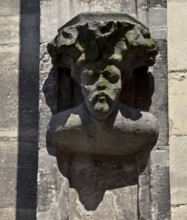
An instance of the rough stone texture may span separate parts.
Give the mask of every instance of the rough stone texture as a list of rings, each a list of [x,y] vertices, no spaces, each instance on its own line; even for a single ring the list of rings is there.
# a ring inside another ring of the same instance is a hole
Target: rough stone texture
[[[187,124],[185,120],[183,119],[187,118],[187,113],[186,109],[187,107],[187,103],[182,100],[187,100],[187,90],[186,92],[187,84],[187,72],[176,72],[169,75],[169,88],[170,100],[169,104],[170,120],[170,135],[185,136],[187,135]]]
[[[9,220],[17,219],[22,220],[29,219],[34,220],[36,215],[36,184],[38,149],[38,128],[37,124],[38,120],[38,109],[36,92],[38,87],[40,92],[40,110],[41,114],[40,121],[41,126],[39,148],[45,148],[45,142],[44,137],[46,126],[51,116],[50,110],[45,103],[42,90],[43,84],[51,68],[49,58],[46,53],[45,44],[41,44],[41,55],[42,65],[46,63],[46,67],[41,65],[40,88],[38,83],[39,38],[38,25],[39,15],[38,5],[40,1],[41,20],[40,28],[41,32],[41,36],[40,43],[47,43],[57,34],[57,29],[74,16],[83,11],[111,11],[132,12],[134,17],[136,13],[135,1],[88,1],[50,0],[34,1],[26,0],[22,1],[16,0],[0,0],[0,28],[2,33],[0,39],[0,56],[1,64],[0,72],[1,104],[0,115],[1,159],[3,170],[1,174],[4,179],[9,178],[0,189],[2,195],[5,196],[4,185],[10,186],[7,191],[9,200],[5,199],[6,208],[0,208],[0,215],[3,220]],[[181,105],[185,106],[185,98],[174,95],[169,89],[170,103],[170,112],[172,108],[172,123],[170,123],[172,137],[171,142],[171,178],[172,220],[186,220],[187,206],[182,204],[186,200],[181,194],[185,194],[186,180],[186,175],[180,177],[180,181],[177,183],[178,177],[177,168],[182,169],[182,174],[185,173],[185,154],[186,146],[185,136],[176,141],[174,139],[181,135],[186,135],[186,130],[183,122],[186,116],[186,108],[180,107],[180,115],[177,110]],[[175,86],[175,92],[180,91],[181,96],[185,95],[185,80],[172,79],[176,70],[178,77],[186,78],[186,32],[186,10],[187,4],[186,0],[168,0],[169,12],[168,20],[169,40],[169,68],[171,75],[171,79],[170,89]],[[147,25],[149,24],[149,18],[156,29],[155,34],[160,38],[165,36],[165,28],[162,21],[165,20],[165,14],[166,0],[149,0],[149,7],[146,0],[137,0],[137,11],[138,19]],[[53,205],[55,193],[60,194],[64,194],[68,198],[67,191],[62,189],[67,189],[68,182],[66,178],[61,179],[61,174],[57,174],[58,180],[55,184],[52,178],[47,178],[49,172],[43,171],[46,165],[45,163],[40,163],[39,168],[43,176],[44,191],[49,192],[50,198],[47,198],[47,207],[51,206],[48,213],[47,211],[38,213],[38,219],[56,219],[55,207]],[[151,196],[146,194],[149,187],[149,171],[141,177],[139,189],[143,194],[143,198]],[[141,204],[142,209],[146,207],[150,207],[150,200],[143,199]],[[52,167],[55,163],[52,156],[41,156],[41,159],[45,157]],[[59,206],[63,208],[68,213],[67,201],[59,201]],[[154,71],[161,73],[165,72],[164,66],[160,65]],[[162,18],[155,22],[149,14],[152,11],[156,20],[162,13]],[[18,39],[20,22],[21,20],[22,35]],[[24,96],[20,96],[19,91],[20,85],[22,85],[21,91],[25,91]],[[19,54],[21,54],[22,60],[22,69],[19,65]],[[30,191],[32,198],[30,204],[27,202]],[[165,149],[168,147],[159,144],[158,149]],[[40,187],[38,192],[40,196],[43,189],[39,182]],[[162,29],[160,34],[159,32],[158,22],[159,20]],[[181,160],[174,155],[178,154],[183,156]],[[180,191],[180,198],[176,193],[179,187]],[[54,84],[51,84],[51,90],[55,91]],[[12,179],[8,177],[6,171],[12,175]],[[62,220],[67,219],[68,214],[65,214]],[[151,219],[146,213],[147,219]],[[17,199],[15,192],[17,188]],[[73,196],[77,193],[73,191]],[[167,124],[165,121],[162,126]],[[17,200],[17,210],[15,209],[16,205]],[[20,20],[20,11],[22,16]],[[16,187],[18,182],[19,188]],[[37,25],[33,25],[36,21]],[[163,71],[159,71],[160,67]],[[40,201],[42,205],[44,201]],[[107,192],[107,197],[110,197]],[[19,75],[22,77],[18,79]],[[180,127],[182,131],[180,134]],[[16,168],[18,164],[19,169]]]
[[[186,220],[187,218],[187,214],[186,209],[187,211],[187,205],[180,204],[176,206],[171,205],[173,206],[171,206],[172,210],[171,208],[172,219],[175,220]]]
[[[1,219],[6,220],[11,220],[16,219],[16,210],[13,206],[13,208],[2,208],[0,209],[0,213]]]
[[[19,68],[18,63],[19,59],[18,55],[19,53],[19,49],[17,45],[10,45],[12,46],[4,45],[0,45],[0,54],[1,64],[2,66],[0,70],[0,79],[1,95],[0,100],[1,104],[0,115],[1,115],[0,120],[0,125],[1,129],[5,130],[17,130],[18,122],[17,116],[18,112],[18,105],[17,107],[18,99],[18,88],[17,90],[18,84],[18,70]]]
[[[152,219],[155,220],[162,219],[169,220],[170,218],[170,190],[168,186],[169,180],[169,165],[168,154],[167,150],[162,150],[158,151],[153,151],[151,154],[150,174],[151,180],[150,188],[151,194],[151,201],[152,205],[151,207],[152,215]]]
[[[146,6],[148,8],[147,2],[143,2],[137,1],[142,7],[142,11],[139,11],[139,15],[141,19],[147,22],[150,20],[150,22],[154,27],[152,30],[156,37],[160,39],[160,44],[162,48],[164,44],[164,49],[160,53],[160,66],[157,66],[157,69],[154,69],[153,72],[155,76],[155,85],[162,85],[162,89],[158,88],[154,97],[153,98],[153,104],[151,109],[152,113],[154,110],[159,116],[162,134],[162,137],[160,138],[160,142],[158,142],[158,149],[167,149],[168,138],[167,121],[167,91],[166,82],[167,78],[165,73],[166,71],[166,48],[165,44],[166,30],[165,24],[166,20],[165,21],[166,15],[166,9],[158,7],[158,9],[156,4],[152,4],[148,12],[150,11],[150,15],[147,16]],[[152,196],[158,195],[155,197],[156,201],[152,201],[151,205],[152,211],[153,209],[152,217],[157,218],[163,217],[164,215],[168,217],[169,216],[168,212],[169,206],[168,207],[169,201],[169,195],[165,193],[165,200],[164,200],[166,204],[163,207],[159,200],[163,198],[161,198],[161,194],[159,194],[156,188],[155,183],[158,186],[156,187],[167,188],[169,180],[168,179],[168,168],[165,164],[166,157],[162,157],[163,161],[162,161],[164,165],[160,168],[159,176],[158,174],[153,181],[153,175],[151,176],[153,189],[152,192]],[[144,173],[144,175],[140,177],[140,181],[139,190],[144,193],[141,194],[142,198],[147,198],[151,196],[146,195],[150,185],[149,173]],[[145,214],[145,219],[150,219],[147,213],[151,210],[146,211],[144,207],[150,207],[147,204],[151,204],[149,199],[146,200],[146,204],[145,206],[145,200],[141,199],[142,203],[139,205]],[[159,178],[163,175],[163,172],[167,177],[163,187],[160,184]],[[157,22],[153,21],[155,20],[161,12],[161,18]],[[81,9],[81,5],[78,5],[77,10]],[[151,12],[154,14],[153,18],[151,17]],[[164,96],[164,100],[160,98]],[[73,12],[72,15],[73,16],[75,12]],[[142,180],[144,176],[144,181]],[[90,2],[87,3],[90,4]],[[146,16],[146,18],[143,17]],[[154,162],[153,165],[154,168]]]
[[[0,28],[2,31],[1,30],[0,43],[3,44],[19,44],[19,17],[17,16],[4,16],[6,17],[1,17],[0,24]]]
[[[17,145],[17,141],[13,139],[15,138],[13,137],[10,138],[6,137],[1,137],[0,140],[1,144],[0,153],[0,168],[1,166],[0,175],[0,180],[1,178],[0,184],[1,194],[0,209],[4,208],[14,208],[16,205],[16,185],[17,181],[16,180],[17,164],[17,160],[16,156],[17,152],[17,148],[15,146]]]
[[[8,16],[14,16],[18,15],[19,17],[20,9],[20,1],[18,0],[2,0],[0,3],[0,15],[3,17],[4,16],[8,17],[6,16],[10,17]]]
[[[55,205],[56,195],[54,190],[57,184],[56,185],[57,179],[57,175],[56,170],[57,172],[56,165],[56,161],[54,157],[52,157],[45,152],[47,151],[41,150],[40,151],[39,167],[38,174],[38,212],[43,212],[50,209],[50,204],[53,203],[54,203],[54,207]],[[39,198],[43,197],[42,198],[42,199]]]
[[[159,53],[157,57],[156,65],[149,69],[154,77],[154,83],[150,77],[151,86],[154,91],[152,98],[152,103],[150,108],[150,112],[154,114],[159,120],[160,129],[160,133],[159,138],[152,154],[151,155],[151,163],[147,169],[139,176],[139,189],[140,203],[139,208],[140,216],[144,219],[170,219],[169,208],[170,210],[169,191],[169,177],[167,157],[168,151],[168,144],[169,140],[168,133],[168,110],[167,95],[168,91],[167,86],[167,51],[166,28],[166,1],[159,1],[149,0],[151,1],[137,0],[137,14],[140,19],[145,22],[150,29],[153,36],[158,39],[159,49]],[[160,150],[164,152],[165,157],[161,156],[160,167],[154,159],[157,154],[159,158],[159,152]],[[158,190],[159,188],[162,192],[167,191],[162,197],[162,193]],[[163,183],[160,180],[163,176],[165,177]],[[157,174],[157,166],[159,168],[159,172]],[[148,214],[151,208],[151,216]],[[151,189],[148,194],[147,188]]]
[[[74,157],[72,161],[70,179],[70,187],[74,187],[70,190],[69,199],[69,213],[70,219],[83,219],[88,220],[92,219],[103,220],[111,220],[138,219],[137,206],[137,177],[136,164],[132,162],[127,163],[122,159],[111,159],[95,158]]]
[[[40,42],[44,43],[45,42],[50,42],[53,38],[53,36],[57,33],[58,25],[58,2],[60,2],[59,0],[53,0],[55,1],[47,0],[43,0],[41,1],[40,2],[40,15],[41,13],[40,20]],[[60,1],[62,2],[64,1]]]
[[[151,0],[150,2],[149,0],[149,5],[152,7],[159,7],[157,8],[162,7],[166,7],[167,3],[167,0]]]
[[[20,5],[18,0],[12,1],[0,1],[0,28],[2,33],[0,39],[0,101],[1,105],[0,112],[0,176],[0,193],[1,197],[0,206],[0,218],[4,220],[11,220],[16,218],[17,190],[17,163],[18,143],[17,139],[18,133],[18,85],[19,63],[19,11],[20,13],[19,7]]]
[[[56,154],[54,148],[46,148],[46,128],[50,117],[52,113],[50,109],[51,108],[47,108],[46,102],[43,91],[44,87],[44,83],[52,67],[51,62],[49,56],[47,52],[47,42],[50,42],[52,38],[52,35],[56,34],[58,27],[58,17],[55,16],[58,14],[58,1],[50,1],[44,0],[40,2],[40,43],[40,60],[39,91],[39,110],[40,114],[39,121],[39,135],[38,146],[40,150],[38,155],[39,159],[38,164],[38,176],[37,183],[38,181],[37,196],[37,219],[43,220],[58,219],[58,215],[57,210],[58,205],[59,185],[56,158],[52,155]],[[55,92],[56,81],[52,82],[56,79],[51,78],[48,88],[47,94],[51,97],[52,106],[54,107],[54,112],[56,107],[55,98],[53,95]],[[51,74],[53,78],[53,74],[51,73]],[[51,16],[47,16],[50,14]]]
[[[186,158],[187,150],[186,145],[187,147],[187,137],[185,136],[171,136],[170,139],[170,173],[171,193],[171,208],[172,212],[171,212],[173,220],[178,219],[186,219],[187,217],[187,211],[186,213],[187,207],[187,192],[186,188],[187,182],[187,175],[184,169],[187,165]]]
[[[52,68],[51,60],[49,55],[47,51],[47,43],[44,43],[40,45],[40,61],[41,59],[40,66],[40,76],[39,97],[39,101],[40,121],[40,132],[39,139],[40,139],[39,143],[39,147],[42,148],[46,148],[46,128],[50,119],[52,112],[53,114],[57,112],[57,106],[56,93],[57,89],[56,78],[56,74],[54,70]],[[46,108],[46,103],[46,99],[50,101],[51,102],[47,102],[47,104],[52,108]],[[45,92],[46,96],[45,98],[44,94]],[[48,81],[46,80],[48,77]],[[46,86],[44,85],[47,84]]]
[[[180,206],[187,205],[187,190],[185,186],[187,185],[187,173],[183,171],[185,166],[186,168],[187,164],[186,156],[187,152],[187,137],[185,136],[172,136],[170,139],[170,162],[171,160],[170,167],[171,189],[172,189],[171,194],[171,202],[172,206]]]
[[[167,30],[166,27],[167,22],[166,20],[167,16],[167,12],[166,8],[162,8],[158,7],[156,8],[150,7],[149,12],[149,24],[150,30],[153,36],[157,39],[166,39]]]
[[[136,10],[137,10],[136,12],[138,20],[139,20],[144,24],[147,26],[148,26],[149,22],[149,13],[148,9],[149,7],[147,3],[148,3],[147,0],[137,0],[136,3]]]
[[[187,37],[187,30],[184,28],[186,24],[185,22],[186,18],[186,14],[187,2],[184,0],[180,0],[178,1],[174,0],[170,0],[168,3],[168,37],[169,47],[168,54],[169,60],[168,65],[169,71],[187,70],[187,62],[186,64],[187,55],[186,50],[187,52],[187,45],[186,41]],[[176,23],[177,20],[177,25]]]
[[[121,0],[105,0],[101,1],[97,0],[81,0],[77,1],[75,0],[71,0],[70,9],[71,17],[73,17],[81,12],[98,12],[96,11],[103,12],[123,12],[128,13],[135,17],[136,15],[136,5],[135,1],[131,1],[129,0],[125,1]]]
[[[37,143],[38,129],[37,125],[38,113],[37,96],[39,60],[38,48],[39,42],[38,38],[39,32],[39,26],[38,1],[17,1],[19,0],[7,1],[0,1],[0,28],[2,33],[0,39],[0,58],[1,62],[0,75],[1,101],[0,120],[1,164],[3,169],[1,169],[1,200],[0,213],[1,219],[25,219],[25,215],[29,219],[34,219],[36,215],[37,167],[37,153],[38,149]]]
[[[85,220],[91,220],[95,219],[100,220],[110,220],[117,219],[115,220],[133,219],[137,219],[137,212],[136,202],[137,190],[136,186],[127,189],[123,188],[116,190],[107,190],[102,201],[97,209],[97,211],[86,211],[80,202],[76,191],[73,189],[71,189],[70,194],[70,216],[69,214],[70,219]],[[136,211],[132,211],[132,210],[136,210]]]
[[[69,183],[68,179],[59,172],[58,175],[58,180],[57,197],[57,205],[56,214],[59,220],[68,219],[70,214],[69,206],[70,196],[69,191],[70,193]]]
[[[119,102],[119,96],[122,89],[122,79],[124,79],[124,84],[132,75],[134,69],[143,66],[152,66],[155,62],[155,58],[157,54],[157,43],[150,35],[147,29],[138,21],[126,14],[102,13],[82,13],[71,20],[64,26],[60,28],[58,36],[54,39],[53,43],[48,44],[48,51],[51,56],[53,65],[59,68],[65,67],[71,70],[71,75],[77,82],[81,88],[84,100],[81,104],[76,107],[72,106],[66,111],[54,115],[49,123],[46,137],[49,142],[53,144],[61,150],[77,153],[121,155],[126,155],[153,148],[156,142],[158,135],[158,124],[156,118],[149,113],[140,111],[124,105]],[[69,92],[64,87],[62,91],[65,94]],[[70,88],[74,91],[74,86],[70,84]],[[134,32],[138,36],[134,38]],[[122,41],[122,36],[126,39]],[[163,100],[164,104],[168,100]],[[71,100],[75,97],[70,96]],[[122,51],[125,46],[126,50]]]
[[[184,27],[186,18],[187,18],[186,14],[187,2],[183,0],[178,1],[170,0],[168,3],[168,55],[169,81],[169,106],[170,148],[170,172],[171,194],[171,214],[172,220],[182,220],[187,219],[187,199],[186,190],[187,180],[186,169],[187,165],[186,162],[187,136],[187,127],[185,122],[187,116],[186,112],[187,104],[187,94],[186,90],[187,82],[187,65],[186,61],[187,47],[187,32]]]
[[[151,214],[150,209],[151,211],[151,203],[150,186],[150,169],[147,165],[147,167],[144,172],[139,175],[139,181],[138,185],[139,185],[138,191],[139,203],[139,210],[138,216],[139,214],[139,219],[151,219]]]

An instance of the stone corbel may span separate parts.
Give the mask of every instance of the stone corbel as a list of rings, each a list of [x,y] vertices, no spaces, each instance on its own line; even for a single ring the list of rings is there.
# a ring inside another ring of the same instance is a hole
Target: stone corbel
[[[158,137],[159,131],[157,119],[151,113],[127,106],[119,101],[122,85],[131,79],[134,69],[143,66],[150,66],[154,65],[158,49],[156,41],[152,38],[149,31],[144,25],[134,18],[126,14],[85,13],[81,13],[59,29],[59,33],[55,38],[48,46],[48,51],[52,59],[52,64],[62,68],[67,68],[71,70],[71,76],[80,86],[84,99],[83,103],[77,106],[58,113],[53,116],[49,124],[47,132],[47,140],[55,146],[60,152],[81,154],[88,155],[106,155],[125,156],[148,150],[149,151],[154,147]]]

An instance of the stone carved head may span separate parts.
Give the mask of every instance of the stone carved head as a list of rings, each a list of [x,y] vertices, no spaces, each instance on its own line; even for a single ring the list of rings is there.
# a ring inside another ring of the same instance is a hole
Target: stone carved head
[[[48,51],[52,58],[52,63],[57,66],[71,69],[71,76],[78,82],[81,87],[86,106],[93,116],[99,119],[106,119],[112,112],[117,104],[123,81],[128,81],[131,77],[134,69],[141,66],[152,66],[155,62],[155,58],[158,52],[158,48],[155,40],[150,35],[149,31],[145,26],[135,19],[125,14],[110,14],[96,13],[94,14],[89,14],[89,18],[86,14],[81,14],[73,19],[61,28],[59,29],[59,33],[53,41],[52,43],[48,44]]]
[[[106,119],[110,114],[113,110],[117,102],[121,89],[121,71],[114,65],[107,64],[106,62],[101,61],[96,61],[96,62],[85,65],[81,73],[80,79],[80,83],[82,91],[83,96],[85,100],[85,103],[87,107],[92,114],[94,116],[98,119]]]

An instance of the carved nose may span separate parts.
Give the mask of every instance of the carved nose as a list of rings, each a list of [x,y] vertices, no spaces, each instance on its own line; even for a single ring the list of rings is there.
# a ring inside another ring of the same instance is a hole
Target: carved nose
[[[106,87],[103,85],[98,85],[97,88],[99,90],[104,90]]]
[[[103,78],[104,77],[100,77],[98,80],[97,87],[98,90],[104,90],[106,87],[105,82]]]

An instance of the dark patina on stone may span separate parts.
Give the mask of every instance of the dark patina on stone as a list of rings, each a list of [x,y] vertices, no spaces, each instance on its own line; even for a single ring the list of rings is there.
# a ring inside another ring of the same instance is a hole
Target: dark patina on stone
[[[159,131],[157,119],[150,113],[129,107],[119,102],[119,98],[122,86],[125,83],[132,77],[133,70],[142,66],[150,66],[154,65],[158,49],[156,41],[151,37],[148,29],[137,20],[126,14],[84,13],[74,18],[62,27],[52,43],[48,44],[48,51],[52,58],[52,63],[61,68],[66,68],[70,69],[72,78],[77,81],[81,88],[84,99],[82,104],[73,108],[60,112],[53,116],[47,130],[47,140],[57,147],[58,151],[83,154],[108,155],[126,155],[135,154],[140,151],[151,150],[154,146],[157,140]]]

